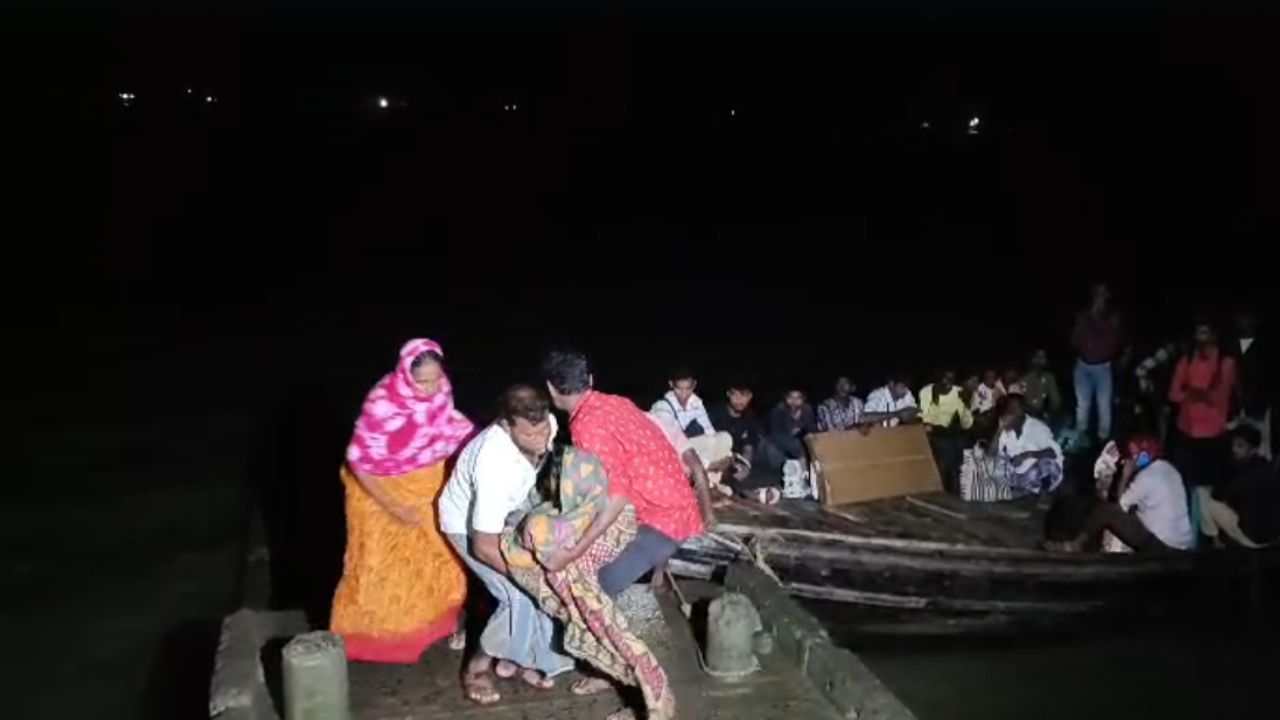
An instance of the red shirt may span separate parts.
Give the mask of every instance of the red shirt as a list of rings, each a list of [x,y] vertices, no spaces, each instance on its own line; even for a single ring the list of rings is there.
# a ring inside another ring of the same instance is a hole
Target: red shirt
[[[680,460],[658,426],[628,399],[589,390],[570,418],[570,432],[575,445],[598,456],[609,480],[610,496],[625,496],[635,508],[638,522],[652,527],[678,542],[702,533],[703,524],[697,501]]]
[[[1219,436],[1225,431],[1236,381],[1236,362],[1234,358],[1222,356],[1215,348],[1204,358],[1198,353],[1193,353],[1190,358],[1183,357],[1176,365],[1169,395],[1170,401],[1179,405],[1178,426],[1183,433],[1193,438],[1210,438]],[[1192,400],[1188,398],[1188,390],[1207,390],[1208,400]]]
[[[1109,362],[1117,356],[1123,345],[1123,336],[1119,316],[1113,312],[1100,316],[1090,311],[1085,311],[1077,316],[1072,335],[1072,343],[1082,360],[1089,364],[1097,364]]]

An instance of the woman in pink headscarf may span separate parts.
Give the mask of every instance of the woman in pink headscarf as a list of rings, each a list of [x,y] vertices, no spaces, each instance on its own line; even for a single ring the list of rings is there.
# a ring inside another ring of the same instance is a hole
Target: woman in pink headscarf
[[[445,463],[472,433],[472,423],[454,408],[451,387],[442,367],[442,348],[433,341],[418,338],[403,346],[396,370],[383,378],[366,397],[341,473],[346,495],[347,541],[343,576],[334,595],[331,630],[344,638],[349,659],[412,664],[429,645],[455,632],[466,591],[465,570],[438,529],[434,502],[445,480]]]

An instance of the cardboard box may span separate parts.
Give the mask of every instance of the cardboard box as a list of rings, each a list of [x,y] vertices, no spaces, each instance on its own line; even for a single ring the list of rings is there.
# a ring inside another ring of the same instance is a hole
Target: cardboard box
[[[941,480],[923,424],[914,424],[888,428],[875,427],[867,436],[857,431],[832,432],[809,435],[806,440],[813,462],[813,471],[821,501],[830,507],[877,499],[943,491]]]

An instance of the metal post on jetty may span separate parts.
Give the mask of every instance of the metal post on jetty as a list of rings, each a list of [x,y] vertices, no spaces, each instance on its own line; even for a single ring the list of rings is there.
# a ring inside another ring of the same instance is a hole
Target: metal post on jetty
[[[285,716],[286,720],[351,720],[347,659],[342,638],[328,632],[318,631],[299,635],[289,642],[282,651]]]

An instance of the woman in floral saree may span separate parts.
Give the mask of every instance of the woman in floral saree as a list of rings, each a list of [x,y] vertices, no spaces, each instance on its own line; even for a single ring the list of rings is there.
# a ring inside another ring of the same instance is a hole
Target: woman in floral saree
[[[569,446],[552,472],[551,500],[532,509],[515,531],[504,538],[503,552],[515,581],[536,599],[546,612],[565,624],[564,650],[619,682],[641,688],[649,720],[667,720],[675,715],[675,699],[663,670],[649,647],[629,631],[624,615],[601,589],[597,577],[599,568],[613,560],[636,533],[635,513],[629,506],[587,552],[559,572],[547,572],[542,566],[555,552],[576,542],[606,503],[608,481],[596,456]],[[631,717],[629,709],[611,715],[610,720]]]

